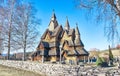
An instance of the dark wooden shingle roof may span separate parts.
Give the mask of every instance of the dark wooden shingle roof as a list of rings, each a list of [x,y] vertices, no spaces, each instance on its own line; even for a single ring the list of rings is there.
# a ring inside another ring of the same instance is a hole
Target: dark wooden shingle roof
[[[76,48],[76,50],[79,54],[80,55],[84,55],[88,56],[90,54],[83,48],[78,48],[80,47]]]
[[[76,39],[74,42],[75,42],[75,46],[83,46],[84,48],[84,45],[80,39]]]

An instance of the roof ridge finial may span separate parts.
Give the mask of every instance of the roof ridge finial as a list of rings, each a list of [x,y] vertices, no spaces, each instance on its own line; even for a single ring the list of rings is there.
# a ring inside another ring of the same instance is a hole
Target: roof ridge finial
[[[57,19],[56,18],[55,11],[53,8],[52,19],[53,20]]]
[[[68,18],[68,16],[66,16],[66,18],[65,29],[68,30],[70,29]]]
[[[69,23],[68,18],[68,16],[66,16],[67,23]]]
[[[76,21],[76,27],[78,27],[78,23]]]
[[[67,21],[68,20],[68,16],[66,16]]]
[[[55,12],[54,8],[53,10],[53,14]]]

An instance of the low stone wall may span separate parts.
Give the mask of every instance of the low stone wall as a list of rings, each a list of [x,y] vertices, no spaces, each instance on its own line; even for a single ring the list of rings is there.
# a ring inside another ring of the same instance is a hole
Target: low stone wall
[[[26,61],[16,61],[4,60],[0,60],[0,64],[11,67],[13,67],[21,69],[35,72],[46,76],[78,76],[78,72],[80,67],[76,65],[77,66],[73,65],[75,66],[71,65],[59,64],[45,64],[36,62]]]

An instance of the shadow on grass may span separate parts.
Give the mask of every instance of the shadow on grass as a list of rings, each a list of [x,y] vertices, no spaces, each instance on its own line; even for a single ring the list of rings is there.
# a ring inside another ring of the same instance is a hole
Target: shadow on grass
[[[32,72],[24,70],[18,69],[12,67],[8,67],[6,66],[0,65],[0,76],[44,76],[33,72]]]

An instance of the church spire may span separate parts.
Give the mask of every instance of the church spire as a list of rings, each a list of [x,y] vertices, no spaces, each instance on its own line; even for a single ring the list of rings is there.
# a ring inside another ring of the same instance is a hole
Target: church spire
[[[76,35],[80,35],[79,29],[78,28],[78,24],[76,22],[76,26],[75,33]]]
[[[54,20],[52,21],[56,20],[56,16],[54,10],[53,11],[53,12],[51,20]]]
[[[49,29],[48,27],[49,31],[54,31],[54,30],[58,25],[58,23],[56,19],[56,14],[55,16],[54,9],[52,15],[49,25]]]
[[[66,29],[64,30],[69,30],[70,28],[68,18],[66,17],[67,18],[66,23],[64,28]]]
[[[79,29],[78,28],[78,24],[76,23],[75,36],[75,44],[80,46],[84,46],[84,45],[81,40],[80,35]]]

